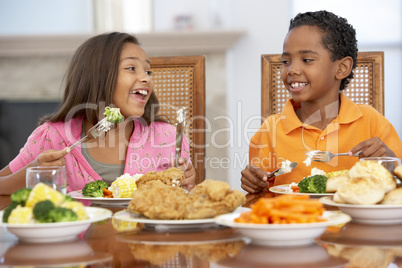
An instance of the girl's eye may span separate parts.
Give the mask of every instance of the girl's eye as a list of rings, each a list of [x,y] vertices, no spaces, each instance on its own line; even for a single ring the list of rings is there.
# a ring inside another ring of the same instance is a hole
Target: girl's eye
[[[146,71],[146,72],[148,76],[152,76],[153,72],[151,71]]]
[[[126,69],[131,71],[135,71],[135,67],[127,67]]]

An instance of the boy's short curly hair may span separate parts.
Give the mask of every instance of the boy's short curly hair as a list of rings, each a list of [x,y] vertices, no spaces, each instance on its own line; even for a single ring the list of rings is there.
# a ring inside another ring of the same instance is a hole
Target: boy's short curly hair
[[[317,26],[324,34],[322,41],[323,46],[331,53],[331,60],[333,61],[341,59],[347,56],[353,57],[353,67],[351,72],[348,77],[345,78],[341,81],[340,90],[344,90],[349,84],[350,79],[354,78],[353,70],[356,66],[358,49],[357,46],[356,32],[352,25],[345,19],[327,11],[318,11],[314,12],[298,13],[290,22],[289,31],[300,26]]]

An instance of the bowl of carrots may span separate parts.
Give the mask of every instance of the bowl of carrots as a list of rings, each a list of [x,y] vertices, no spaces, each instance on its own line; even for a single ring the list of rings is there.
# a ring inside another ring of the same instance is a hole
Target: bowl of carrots
[[[309,196],[289,195],[282,195],[272,198],[260,198],[245,211],[221,215],[215,218],[216,223],[237,229],[243,235],[251,239],[252,243],[267,246],[296,246],[310,244],[324,232],[328,226],[337,226],[345,224],[351,220],[350,216],[339,211],[325,211],[323,205],[319,200],[310,198]]]

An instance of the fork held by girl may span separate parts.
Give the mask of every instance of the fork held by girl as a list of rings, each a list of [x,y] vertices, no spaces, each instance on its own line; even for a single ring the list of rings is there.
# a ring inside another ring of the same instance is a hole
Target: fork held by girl
[[[286,88],[290,93],[292,98],[288,100],[280,114],[272,115],[266,119],[258,132],[252,137],[249,148],[249,164],[242,172],[241,182],[244,190],[251,193],[255,193],[263,191],[272,184],[277,185],[298,182],[309,175],[314,167],[328,172],[346,169],[350,169],[358,159],[357,157],[335,157],[329,163],[319,162],[313,162],[309,168],[303,164],[298,165],[292,172],[268,181],[267,174],[275,170],[282,161],[286,160],[295,161],[301,164],[305,159],[305,152],[315,150],[338,152],[349,152],[350,156],[362,150],[359,157],[380,156],[389,156],[402,158],[402,144],[392,124],[371,106],[354,103],[341,93],[348,85],[353,76],[358,50],[355,30],[345,19],[327,11],[300,13],[290,21],[289,30],[284,40],[282,58],[283,63],[281,77]]]

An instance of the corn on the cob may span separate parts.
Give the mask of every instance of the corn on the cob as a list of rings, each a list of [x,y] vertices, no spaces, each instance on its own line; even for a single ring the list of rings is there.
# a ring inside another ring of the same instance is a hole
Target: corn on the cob
[[[78,220],[84,220],[88,219],[88,216],[86,212],[86,208],[81,202],[75,201],[67,201],[62,204],[61,207],[68,208],[72,210],[77,214],[78,218]]]
[[[326,175],[329,179],[329,177],[333,177],[341,175],[345,175],[350,171],[346,169],[344,170],[335,171],[327,173],[326,174]]]
[[[32,207],[26,207],[18,206],[14,209],[13,209],[8,219],[8,223],[15,224],[24,224],[32,222],[34,222],[33,211]]]
[[[113,182],[109,188],[109,190],[113,192],[113,197],[116,198],[131,198],[132,194],[137,188],[136,184],[134,180],[130,178],[125,178],[123,179],[119,179]]]
[[[65,197],[62,193],[43,183],[37,183],[39,184],[35,185],[30,194],[26,202],[26,206],[29,207],[34,207],[37,202],[45,200],[49,200],[53,202],[56,206],[60,206],[64,201]]]

